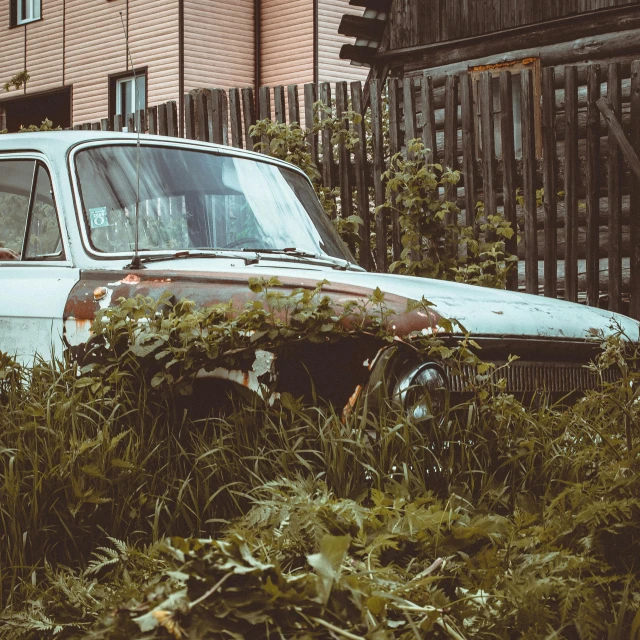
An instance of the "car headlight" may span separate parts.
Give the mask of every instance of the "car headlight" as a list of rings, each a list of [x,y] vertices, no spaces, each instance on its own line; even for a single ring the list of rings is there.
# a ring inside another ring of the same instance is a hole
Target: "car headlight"
[[[393,394],[394,401],[402,407],[410,417],[418,421],[433,418],[444,419],[449,403],[449,390],[444,369],[435,363],[427,363],[413,366],[398,377]]]

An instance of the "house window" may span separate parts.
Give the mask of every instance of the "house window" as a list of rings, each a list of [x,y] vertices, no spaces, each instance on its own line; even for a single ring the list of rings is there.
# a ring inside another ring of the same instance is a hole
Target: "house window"
[[[140,112],[146,109],[146,91],[147,85],[146,70],[140,70],[133,74],[121,74],[110,79],[110,114],[111,118],[116,115],[121,116],[123,131],[128,131],[129,127],[130,118]]]
[[[27,23],[41,19],[41,0],[17,0],[16,9],[17,12],[16,21],[18,25]]]
[[[523,60],[487,66],[474,67],[470,70],[473,79],[476,119],[476,124],[478,152],[482,154],[481,113],[479,95],[479,82],[481,74],[488,71],[492,77],[495,149],[497,158],[502,158],[501,114],[500,93],[500,73],[507,71],[512,74],[512,98],[514,129],[514,145],[516,158],[522,159],[521,80],[520,71],[529,68],[533,70],[534,100],[534,111],[536,155],[539,159],[542,155],[542,119],[540,98],[541,94],[541,67],[539,58],[529,58]]]

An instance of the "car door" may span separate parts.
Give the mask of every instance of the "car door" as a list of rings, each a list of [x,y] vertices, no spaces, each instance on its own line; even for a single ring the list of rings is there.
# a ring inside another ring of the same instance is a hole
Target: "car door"
[[[43,158],[16,155],[0,157],[0,350],[15,357],[24,364],[32,363],[36,354],[48,360],[62,354],[63,310],[69,293],[78,279],[78,270],[73,267],[69,258],[50,174]]]

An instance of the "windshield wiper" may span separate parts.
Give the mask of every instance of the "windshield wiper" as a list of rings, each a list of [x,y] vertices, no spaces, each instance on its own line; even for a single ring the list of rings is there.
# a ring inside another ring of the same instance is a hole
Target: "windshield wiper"
[[[280,249],[264,248],[242,248],[241,252],[255,253],[258,261],[262,255],[271,256],[277,256],[279,255],[316,260],[325,263],[330,263],[334,269],[347,270],[355,265],[348,261],[320,254],[315,254],[292,247]]]
[[[213,251],[209,252],[199,252],[181,251],[176,253],[167,255],[146,256],[141,258],[140,261],[143,264],[175,260],[198,258],[223,259],[237,258],[244,261],[246,265],[252,263],[251,259],[243,255],[238,255],[235,251],[234,253]]]

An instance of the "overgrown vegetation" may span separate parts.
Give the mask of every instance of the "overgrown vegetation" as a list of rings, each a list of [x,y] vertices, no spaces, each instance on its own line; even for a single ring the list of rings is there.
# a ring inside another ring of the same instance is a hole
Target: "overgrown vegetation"
[[[310,407],[285,394],[277,403],[246,403],[229,413],[193,422],[179,398],[205,356],[232,365],[252,349],[292,341],[348,339],[365,331],[387,340],[390,315],[379,292],[366,304],[335,310],[321,291],[272,294],[270,282],[251,283],[259,297],[233,313],[228,306],[198,311],[189,303],[135,299],[97,318],[87,364],[35,362],[28,370],[0,355],[0,572],[4,612],[0,632],[2,638],[370,638],[637,638],[640,625],[638,547],[640,535],[639,375],[621,337],[607,341],[593,370],[617,366],[621,379],[563,411],[543,400],[527,408],[492,381],[486,366],[478,365],[473,398],[436,430],[388,410],[372,416],[359,411],[345,416],[319,404]],[[437,337],[419,335],[414,340],[416,349],[467,359],[468,351],[447,353]]]
[[[259,120],[250,133],[257,141],[255,148],[300,167],[310,178],[323,205],[343,239],[357,256],[360,250],[360,229],[366,212],[372,220],[384,210],[388,218],[388,237],[392,237],[393,218],[397,218],[401,233],[402,251],[400,259],[394,262],[390,246],[387,251],[392,272],[463,282],[497,288],[505,288],[507,275],[518,259],[506,253],[505,241],[516,233],[502,214],[485,217],[482,203],[478,203],[477,223],[470,227],[459,225],[460,211],[455,203],[445,200],[446,185],[459,183],[460,173],[449,168],[427,162],[428,151],[420,140],[407,140],[404,151],[391,156],[388,146],[384,152],[389,167],[383,176],[386,193],[386,203],[367,212],[359,211],[356,197],[353,204],[355,213],[343,216],[339,189],[330,189],[324,186],[322,175],[311,153],[308,141],[311,135],[330,140],[333,157],[337,157],[338,145],[342,142],[350,152],[360,141],[354,127],[362,122],[362,115],[349,110],[339,119],[322,102],[314,104],[316,115],[313,122],[304,129],[297,123],[280,123],[269,120]],[[388,107],[383,99],[383,129],[388,129]],[[370,170],[373,165],[371,149],[367,149]],[[376,236],[373,232],[372,241],[375,256]],[[372,189],[368,201],[375,201]],[[370,122],[365,122],[366,129],[370,130]]]

